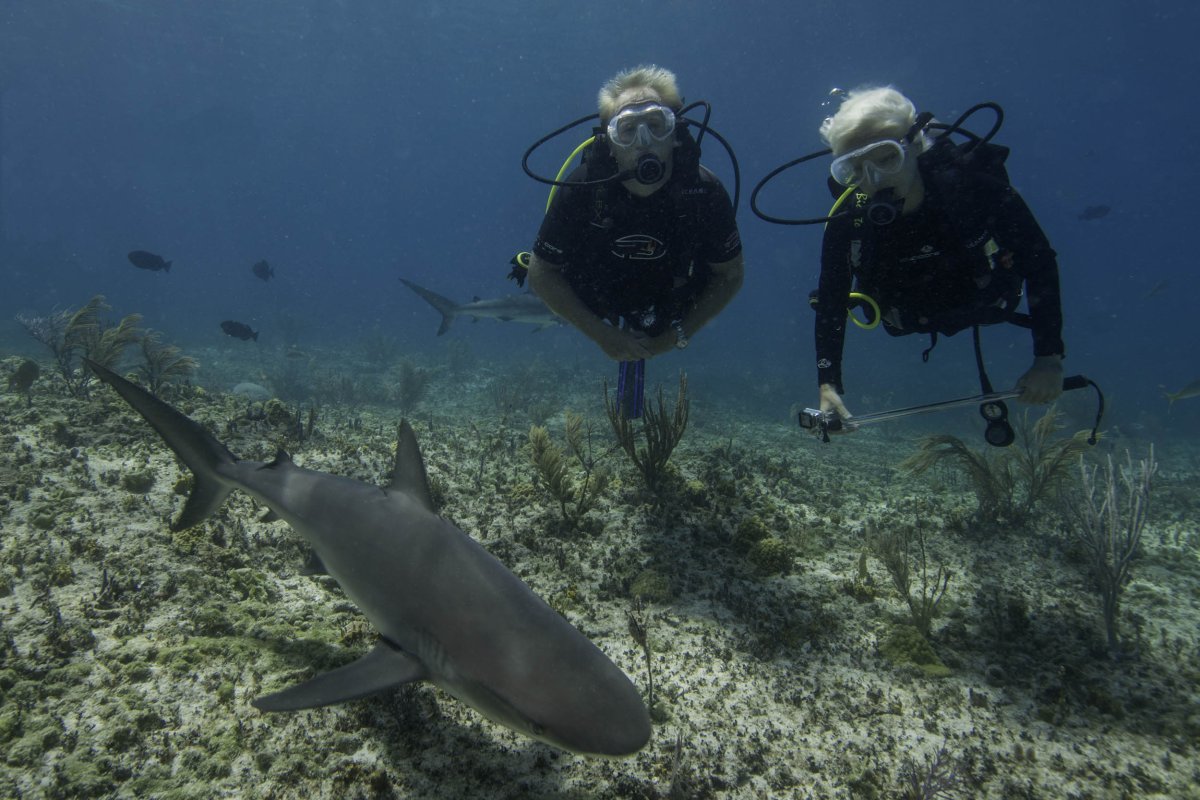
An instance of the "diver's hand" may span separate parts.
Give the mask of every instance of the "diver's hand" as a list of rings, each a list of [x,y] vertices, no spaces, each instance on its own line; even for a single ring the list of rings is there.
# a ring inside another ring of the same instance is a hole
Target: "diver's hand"
[[[1022,393],[1017,398],[1019,402],[1033,404],[1045,404],[1056,400],[1062,393],[1063,378],[1062,355],[1035,357],[1032,367],[1018,379],[1015,388]]]
[[[677,348],[676,344],[678,337],[675,330],[669,330],[656,336],[641,339],[652,355],[657,356],[676,350]]]
[[[830,384],[821,384],[819,390],[819,409],[823,412],[834,412],[845,423],[849,423],[853,415],[848,411],[836,389]],[[843,433],[851,431],[856,427],[852,424],[844,424],[836,430],[829,430],[828,433]]]
[[[639,335],[610,325],[604,325],[595,338],[596,342],[610,359],[617,361],[637,361],[649,358],[654,355],[647,345],[648,339],[644,334]]]
[[[848,419],[852,416],[844,404],[840,396],[834,387],[830,384],[820,384],[819,407],[822,412],[835,411],[842,420]]]

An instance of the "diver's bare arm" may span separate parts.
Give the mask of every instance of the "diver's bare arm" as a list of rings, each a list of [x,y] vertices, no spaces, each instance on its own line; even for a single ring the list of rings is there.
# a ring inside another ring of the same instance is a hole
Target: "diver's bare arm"
[[[609,326],[583,303],[569,284],[563,277],[559,266],[543,261],[535,254],[531,256],[528,273],[531,288],[550,309],[578,329],[587,337],[600,344]]]
[[[743,256],[741,254],[728,261],[710,265],[712,272],[711,279],[692,310],[682,322],[684,333],[689,337],[693,336],[721,311],[739,291],[743,283],[744,269]]]

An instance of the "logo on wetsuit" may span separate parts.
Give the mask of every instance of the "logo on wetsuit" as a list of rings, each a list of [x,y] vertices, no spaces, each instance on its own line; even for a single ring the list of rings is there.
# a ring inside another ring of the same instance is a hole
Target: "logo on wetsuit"
[[[663,258],[666,254],[667,248],[663,242],[652,236],[644,234],[635,234],[617,238],[612,244],[611,253],[616,257],[627,260],[655,260]]]

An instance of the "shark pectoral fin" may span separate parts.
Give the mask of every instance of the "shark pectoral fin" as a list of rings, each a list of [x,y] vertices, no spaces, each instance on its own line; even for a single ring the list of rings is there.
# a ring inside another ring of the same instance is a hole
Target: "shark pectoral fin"
[[[354,662],[287,689],[252,700],[253,707],[263,711],[292,711],[323,706],[353,700],[426,678],[427,672],[422,664],[390,643],[381,640],[370,653]]]

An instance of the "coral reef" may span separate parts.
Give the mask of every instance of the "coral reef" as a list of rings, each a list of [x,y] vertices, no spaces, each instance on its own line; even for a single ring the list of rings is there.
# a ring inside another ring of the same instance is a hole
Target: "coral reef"
[[[1147,520],[1152,483],[1157,467],[1152,446],[1149,455],[1135,466],[1127,450],[1125,468],[1115,467],[1111,455],[1107,457],[1105,466],[1091,468],[1081,463],[1081,490],[1070,508],[1075,512],[1074,529],[1078,540],[1086,552],[1094,586],[1100,597],[1108,647],[1114,655],[1122,653],[1117,629],[1120,598],[1132,575],[1132,564],[1137,554]]]
[[[180,347],[162,342],[162,333],[148,329],[140,339],[142,362],[137,368],[137,374],[153,394],[158,395],[167,384],[186,380],[194,374],[199,366],[195,359],[182,353]]]
[[[101,313],[111,309],[102,295],[95,295],[80,309],[60,311],[44,316],[18,316],[17,320],[25,329],[27,333],[50,350],[69,393],[76,397],[86,395],[93,376],[82,366],[82,359],[87,358],[109,368],[114,368],[126,349],[141,338],[142,332],[137,326],[142,317],[138,314],[129,314],[112,326],[102,318]]]
[[[947,463],[956,465],[969,477],[978,501],[978,518],[996,523],[1023,523],[1039,503],[1049,498],[1067,478],[1071,469],[1088,447],[1088,431],[1080,431],[1068,438],[1053,438],[1052,434],[1060,428],[1058,413],[1053,407],[1032,424],[1025,413],[1018,422],[1016,444],[999,452],[974,450],[959,438],[948,434],[937,434],[923,438],[915,452],[899,465],[899,470],[919,476],[938,465]]]
[[[202,526],[171,533],[190,481],[154,435],[107,391],[72,397],[57,376],[31,383],[32,406],[20,393],[0,393],[0,797],[611,797],[615,798],[904,797],[1177,797],[1197,800],[1194,769],[1200,735],[1200,559],[1200,507],[1193,494],[1200,454],[1192,441],[1166,441],[1155,447],[1154,497],[1114,614],[1122,658],[1110,659],[1084,546],[1043,498],[1022,525],[981,525],[974,486],[952,459],[914,478],[887,468],[908,452],[913,433],[863,431],[822,446],[771,420],[749,420],[705,400],[689,409],[687,436],[670,455],[669,476],[652,495],[631,469],[614,475],[571,535],[563,536],[563,509],[530,461],[528,406],[555,403],[593,416],[603,413],[591,375],[482,359],[471,371],[431,383],[416,419],[436,504],[615,660],[651,702],[655,729],[649,746],[621,762],[578,758],[512,734],[424,683],[343,705],[292,714],[259,714],[249,701],[271,689],[357,659],[378,636],[327,577],[303,575],[304,553],[285,523],[267,521],[252,499],[239,494]],[[298,439],[295,401],[249,403],[224,389],[263,376],[258,354],[196,349],[205,370],[167,389],[176,403],[245,458],[268,459],[285,443],[301,465],[386,485],[401,411],[382,393],[347,403],[324,399],[311,434]],[[586,464],[603,465],[617,449],[610,439],[591,453],[568,418],[552,414],[542,423],[577,489]],[[311,348],[312,370],[382,384],[382,376],[340,351]],[[908,593],[868,542],[907,531]],[[516,374],[531,380],[515,399],[498,391]],[[1091,475],[1102,508],[1110,472]],[[914,609],[930,621],[928,637],[915,626]],[[1128,508],[1117,471],[1117,508]],[[1076,457],[1065,481],[1079,481]]]

